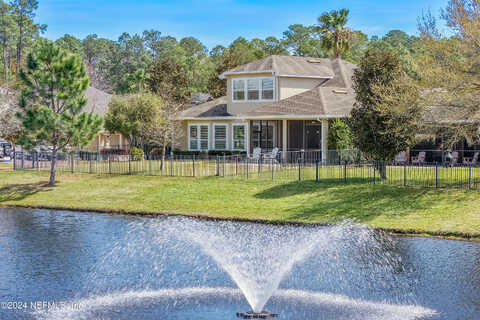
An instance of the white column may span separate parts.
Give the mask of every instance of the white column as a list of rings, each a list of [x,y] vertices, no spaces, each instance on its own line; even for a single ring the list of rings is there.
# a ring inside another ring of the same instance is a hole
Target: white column
[[[284,160],[287,158],[287,120],[283,120],[282,123],[282,156]]]
[[[247,132],[246,133],[246,145],[247,157],[250,157],[250,135],[251,133],[250,120],[246,120],[246,128]]]
[[[328,121],[327,119],[323,119],[322,122],[322,135],[321,139],[322,139],[321,143],[322,151],[322,162],[326,163],[328,160]]]

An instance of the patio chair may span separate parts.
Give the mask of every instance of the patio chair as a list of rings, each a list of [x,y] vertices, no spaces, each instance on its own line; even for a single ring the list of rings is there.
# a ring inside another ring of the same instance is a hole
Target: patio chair
[[[405,151],[403,151],[399,153],[396,158],[395,161],[396,164],[403,164],[407,162],[407,156]]]
[[[450,161],[450,165],[453,166],[457,164],[458,162],[459,156],[459,152],[455,152],[457,151],[453,152],[452,153],[452,157]]]
[[[420,152],[419,152],[418,156],[415,157],[414,155],[412,158],[412,163],[415,164],[421,164],[425,162],[426,154],[426,152],[422,152],[424,151]]]
[[[264,158],[266,162],[273,160],[276,162],[277,157],[279,152],[279,148],[276,147],[272,149],[272,152],[264,154]]]
[[[258,148],[254,148],[253,151],[253,152],[251,156],[250,155],[248,159],[257,161],[260,160],[261,156],[261,148],[257,147]]]
[[[473,157],[464,157],[463,159],[463,163],[469,165],[476,165],[478,162],[478,160],[480,152],[475,152]]]

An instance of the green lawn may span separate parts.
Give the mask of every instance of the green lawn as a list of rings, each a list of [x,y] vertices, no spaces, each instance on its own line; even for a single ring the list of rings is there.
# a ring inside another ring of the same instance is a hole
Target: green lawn
[[[60,174],[58,185],[53,188],[45,187],[49,175],[45,172],[22,172],[0,171],[0,206],[18,205],[23,206],[102,210],[122,212],[172,213],[225,218],[255,219],[276,222],[292,222],[325,223],[353,219],[373,227],[416,233],[472,236],[480,239],[480,191],[470,190],[408,188],[386,185],[375,185],[360,181],[345,185],[335,181],[316,183],[312,181],[273,181],[266,179],[249,179],[214,177],[190,178],[170,177],[89,175],[85,174]]]
[[[6,162],[0,161],[0,169],[11,168],[13,168],[13,166],[12,162]]]

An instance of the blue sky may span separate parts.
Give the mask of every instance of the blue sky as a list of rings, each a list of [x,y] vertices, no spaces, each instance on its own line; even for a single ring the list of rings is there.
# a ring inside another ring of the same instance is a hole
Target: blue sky
[[[280,38],[289,25],[298,23],[308,25],[316,24],[317,18],[321,13],[335,9],[346,8],[350,9],[350,17],[349,26],[356,30],[360,30],[370,35],[382,35],[393,29],[399,29],[411,34],[415,34],[417,17],[425,10],[430,9],[436,16],[446,4],[447,0],[308,0],[301,1],[287,0],[266,1],[200,0],[157,1],[147,0],[40,0],[36,21],[49,25],[45,37],[54,40],[67,33],[82,39],[89,34],[95,33],[102,37],[116,40],[122,32],[139,33],[146,29],[153,29],[161,31],[163,35],[171,35],[176,37],[193,36],[199,39],[210,49],[218,44],[227,45],[237,37],[242,36],[249,39],[257,37],[264,38],[271,35]]]

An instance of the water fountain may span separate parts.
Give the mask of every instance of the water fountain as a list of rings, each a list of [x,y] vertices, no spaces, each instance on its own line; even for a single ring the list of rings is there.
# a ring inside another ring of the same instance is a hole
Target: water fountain
[[[76,319],[75,314],[83,314],[77,319],[102,318],[102,312],[116,305],[138,305],[145,301],[158,301],[171,313],[170,305],[178,306],[189,301],[197,301],[200,305],[213,304],[226,298],[240,305],[243,296],[252,310],[231,314],[243,319],[267,319],[282,316],[282,312],[277,313],[275,309],[289,304],[300,306],[304,305],[313,310],[322,310],[326,319],[334,317],[353,319],[417,319],[436,314],[433,310],[412,305],[389,303],[384,301],[370,302],[333,293],[329,294],[300,288],[294,290],[278,289],[281,283],[296,265],[300,265],[313,255],[339,260],[342,255],[354,254],[365,264],[375,264],[387,274],[394,274],[401,263],[398,256],[391,250],[384,250],[392,243],[389,237],[360,225],[348,221],[343,223],[326,227],[275,226],[258,224],[211,221],[202,221],[180,217],[170,217],[162,219],[145,219],[140,223],[136,221],[131,223],[126,238],[122,238],[100,265],[107,265],[110,260],[115,270],[122,269],[116,260],[124,258],[138,261],[138,254],[144,258],[142,266],[148,269],[168,265],[168,261],[172,256],[183,260],[166,269],[179,268],[181,263],[184,272],[202,273],[201,265],[206,257],[213,260],[217,266],[227,274],[239,289],[207,286],[203,287],[184,287],[168,281],[164,283],[174,287],[159,289],[145,287],[133,292],[130,285],[127,291],[108,290],[107,294],[76,300],[75,304],[86,307],[76,310],[46,312],[40,316],[47,319]],[[274,299],[272,312],[266,311],[265,305]],[[171,278],[174,282],[179,275],[169,269]],[[316,319],[321,319],[320,314],[313,311]],[[297,319],[296,311],[290,311],[296,316],[288,319]],[[311,319],[298,315],[299,319]]]

